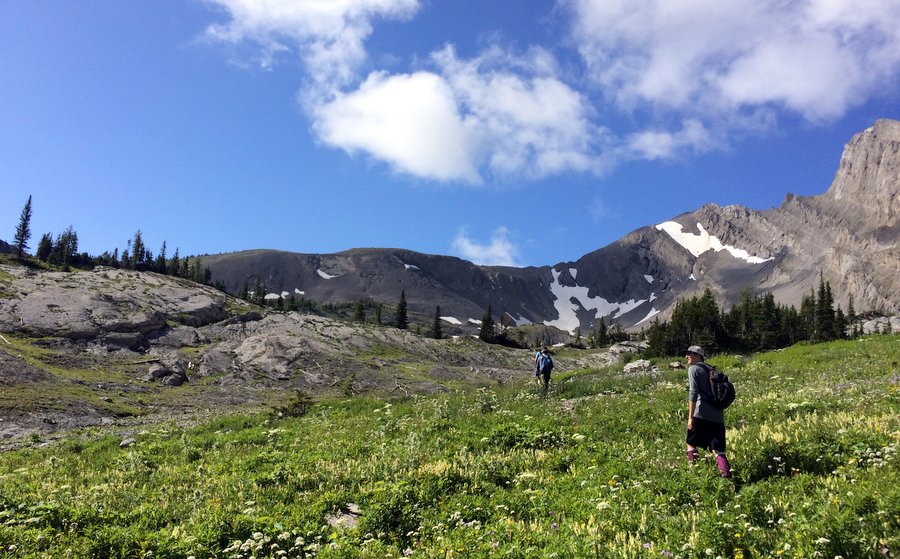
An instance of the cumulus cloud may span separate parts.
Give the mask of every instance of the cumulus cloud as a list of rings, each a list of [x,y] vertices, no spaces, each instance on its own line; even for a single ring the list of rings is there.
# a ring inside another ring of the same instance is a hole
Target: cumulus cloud
[[[471,60],[460,60],[452,47],[448,46],[432,55],[448,85],[452,89],[469,126],[480,136],[482,145],[491,147],[485,157],[486,164],[493,173],[501,175],[517,174],[536,178],[567,171],[596,171],[604,130],[592,123],[590,103],[583,95],[558,78],[553,57],[545,49],[535,48],[519,57],[493,46]]]
[[[389,76],[383,73],[372,73],[356,91],[338,95],[336,99],[314,110],[314,126],[323,142],[350,152],[362,151],[390,163],[399,171],[439,180],[459,180],[477,182],[478,174],[473,162],[474,139],[458,113],[452,91],[440,77],[430,73],[420,72],[415,74]]]
[[[896,2],[859,3],[852,0],[806,0],[787,2],[779,0],[756,0],[671,2],[666,0],[564,0],[564,4],[572,10],[573,34],[591,77],[606,97],[625,109],[669,110],[696,116],[705,114],[709,121],[730,117],[729,125],[751,113],[767,119],[764,108],[787,109],[813,122],[836,118],[872,94],[900,69],[900,5]]]
[[[560,0],[558,13],[569,18],[570,37],[554,45],[527,47],[516,52],[495,45],[464,59],[448,44],[423,57],[408,53],[417,66],[404,73],[363,72],[367,59],[366,42],[379,20],[411,20],[420,8],[419,0],[205,0],[223,8],[229,19],[206,30],[209,37],[235,44],[250,42],[260,46],[262,63],[270,65],[278,53],[295,53],[307,70],[299,98],[311,121],[313,131],[323,144],[384,162],[397,172],[439,181],[479,183],[488,178],[539,178],[568,172],[602,174],[625,160],[666,160],[727,146],[732,134],[768,130],[786,111],[815,123],[839,117],[897,79],[900,68],[900,3],[845,0],[689,0]],[[574,44],[584,67],[560,69],[556,53]]]
[[[452,242],[453,253],[476,264],[483,265],[510,266],[516,267],[519,253],[518,247],[510,241],[508,228],[500,227],[494,231],[488,244],[481,244],[469,238],[466,231],[462,230]]]
[[[376,18],[408,18],[419,8],[416,0],[210,0],[225,8],[231,20],[208,28],[207,36],[232,43],[251,41],[261,46],[264,64],[270,64],[277,52],[298,52],[311,78],[299,97],[312,119],[312,126],[322,143],[353,153],[363,152],[400,172],[441,181],[482,182],[483,171],[500,177],[521,176],[536,178],[568,171],[600,171],[599,147],[605,131],[591,122],[591,105],[584,96],[558,78],[554,57],[542,48],[532,48],[517,56],[495,47],[470,60],[460,60],[450,45],[438,51],[427,60],[430,69],[395,76],[376,71],[364,77],[357,74],[366,57],[365,42]]]
[[[251,41],[262,46],[262,65],[270,65],[275,53],[298,50],[313,80],[322,88],[343,86],[355,80],[357,68],[366,58],[365,41],[372,31],[372,21],[380,17],[388,19],[406,19],[412,17],[419,8],[418,0],[206,0],[225,9],[230,18],[228,22],[210,26],[207,30],[208,37],[232,43]]]

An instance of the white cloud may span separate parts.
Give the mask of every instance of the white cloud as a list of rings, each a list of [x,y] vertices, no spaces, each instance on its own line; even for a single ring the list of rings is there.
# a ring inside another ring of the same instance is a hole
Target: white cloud
[[[556,63],[550,52],[536,47],[516,56],[494,46],[471,60],[460,60],[450,45],[434,53],[427,61],[435,70],[393,75],[375,71],[363,79],[357,72],[367,57],[365,42],[377,17],[400,19],[413,16],[419,7],[417,0],[208,0],[226,8],[230,21],[207,28],[208,36],[231,43],[254,42],[261,46],[263,65],[271,64],[277,52],[298,52],[311,78],[301,92],[300,100],[313,119],[313,129],[324,143],[351,152],[365,152],[404,173],[444,181],[480,182],[482,170],[500,176],[523,176],[537,178],[568,171],[600,171],[599,145],[606,133],[591,121],[591,106],[585,97],[557,77]]]
[[[510,266],[516,267],[519,250],[509,239],[509,230],[504,227],[499,227],[493,233],[489,244],[481,244],[470,239],[465,231],[461,231],[453,241],[452,246],[453,253],[476,264],[483,265]]]
[[[478,132],[486,146],[491,146],[485,161],[491,172],[502,175],[524,175],[535,178],[567,171],[598,171],[600,145],[604,137],[604,130],[591,122],[592,110],[587,98],[557,77],[554,58],[546,50],[534,47],[522,56],[515,56],[494,46],[472,60],[460,60],[451,46],[431,55],[453,91],[469,125]]]
[[[682,3],[663,0],[562,0],[572,10],[573,34],[594,81],[602,88],[603,94],[625,109],[671,110],[694,115],[705,115],[709,122],[726,117],[730,125],[750,115],[766,119],[769,108],[785,108],[813,121],[839,117],[866,97],[877,93],[878,85],[895,76],[900,66],[900,5],[897,1],[860,3],[853,0],[806,0],[787,2],[779,0],[694,0]]]
[[[900,70],[900,2],[893,0],[860,3],[855,0],[683,0],[558,0],[562,13],[571,17],[571,38],[546,47],[530,46],[517,53],[494,45],[469,58],[460,58],[450,44],[425,57],[403,52],[382,53],[400,63],[416,60],[418,66],[406,73],[360,72],[368,58],[365,44],[379,20],[411,20],[420,9],[420,0],[205,0],[224,9],[227,21],[208,27],[206,36],[233,44],[252,43],[259,45],[262,65],[271,65],[278,54],[298,55],[307,72],[299,98],[321,143],[352,153],[364,153],[403,173],[438,181],[480,183],[486,176],[539,178],[568,172],[601,174],[626,160],[665,160],[724,147],[733,133],[770,129],[786,111],[814,122],[837,118],[896,81]],[[567,66],[564,72],[550,49],[576,45],[585,68]],[[635,131],[613,133],[603,123],[610,110],[632,113],[625,120]],[[583,83],[567,78],[583,71],[588,78]]]
[[[373,73],[355,92],[338,95],[333,101],[314,109],[314,128],[325,143],[352,152],[361,150],[389,163],[401,172],[441,180],[459,180],[478,182],[478,174],[473,161],[475,141],[458,113],[452,92],[441,78],[431,73],[420,72],[410,75],[388,76],[382,73]]]
[[[272,55],[278,52],[298,49],[314,81],[333,87],[345,85],[355,79],[357,66],[367,58],[364,43],[372,31],[372,20],[377,18],[406,19],[412,17],[419,8],[418,0],[207,0],[227,10],[230,19],[227,23],[209,26],[207,36],[231,43],[253,41],[262,47],[262,65],[272,64]]]

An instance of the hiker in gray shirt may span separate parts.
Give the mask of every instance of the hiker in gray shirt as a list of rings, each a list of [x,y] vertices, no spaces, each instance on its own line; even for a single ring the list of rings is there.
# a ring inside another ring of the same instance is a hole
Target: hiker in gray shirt
[[[725,454],[726,450],[724,411],[711,405],[711,391],[708,367],[704,361],[706,352],[699,346],[693,345],[687,349],[689,391],[688,404],[689,411],[686,436],[687,448],[686,452],[690,464],[694,464],[699,456],[698,447],[714,452],[717,466],[723,477],[730,478],[732,474],[729,462]]]

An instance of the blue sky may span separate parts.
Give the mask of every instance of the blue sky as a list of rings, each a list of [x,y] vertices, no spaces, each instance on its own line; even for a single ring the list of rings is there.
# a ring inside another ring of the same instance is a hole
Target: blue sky
[[[830,186],[845,142],[880,118],[900,119],[900,2],[837,0],[634,1],[542,0],[45,0],[0,3],[0,238],[11,242],[26,197],[33,196],[32,250],[43,233],[74,227],[82,250],[94,254],[123,247],[138,228],[154,253],[164,241],[183,255],[267,248],[324,254],[359,247],[400,247],[432,254],[450,254],[484,264],[545,265],[574,260],[643,226],[659,223],[709,202],[766,209],[779,205],[787,192],[815,196]]]

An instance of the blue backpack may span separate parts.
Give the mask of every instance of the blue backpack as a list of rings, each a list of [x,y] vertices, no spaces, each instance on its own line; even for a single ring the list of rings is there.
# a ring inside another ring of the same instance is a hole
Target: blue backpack
[[[550,375],[554,365],[552,358],[549,354],[542,354],[539,359],[538,366],[538,372],[542,375]]]

